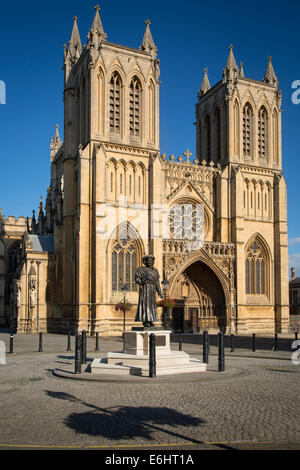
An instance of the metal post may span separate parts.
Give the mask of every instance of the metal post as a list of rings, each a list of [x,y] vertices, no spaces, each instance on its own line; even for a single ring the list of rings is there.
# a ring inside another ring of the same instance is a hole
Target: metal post
[[[208,354],[209,353],[208,348],[209,347],[208,342],[208,332],[206,329],[203,333],[203,362],[207,364],[209,363]]]
[[[43,334],[41,331],[39,334],[39,347],[38,352],[43,352],[43,347],[42,343],[43,339]]]
[[[100,333],[96,332],[96,344],[95,351],[98,352],[99,350],[99,334]]]
[[[256,352],[255,342],[255,338],[256,336],[257,335],[253,334],[252,339],[252,351],[255,352]]]
[[[298,332],[295,332],[295,339],[297,342],[298,338]]]
[[[182,351],[182,341],[183,343],[182,339],[182,335],[179,335],[178,339],[179,341],[179,351]]]
[[[232,333],[231,338],[231,352],[234,352],[235,351],[234,336]]]
[[[71,351],[71,332],[69,329],[68,334],[68,340],[67,351]]]
[[[224,372],[225,370],[225,362],[224,343],[224,333],[220,332],[218,336],[219,338],[219,351],[218,364],[218,368],[219,372]]]
[[[152,378],[156,378],[156,352],[155,339],[155,335],[153,334],[150,335],[149,352],[149,377]]]
[[[81,336],[78,334],[76,334],[75,343],[75,374],[81,374]]]
[[[13,354],[13,345],[14,337],[12,333],[10,336],[10,350],[9,354]]]
[[[81,346],[82,350],[81,357],[81,362],[82,364],[86,364],[86,354],[87,350],[86,343],[86,331],[82,331],[82,339]]]
[[[273,349],[273,351],[277,351],[278,347],[278,334],[275,334],[274,344]]]

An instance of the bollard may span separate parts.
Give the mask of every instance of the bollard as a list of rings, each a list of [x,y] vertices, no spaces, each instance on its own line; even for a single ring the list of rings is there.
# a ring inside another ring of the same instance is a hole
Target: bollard
[[[86,337],[86,331],[82,331],[81,351],[81,362],[82,364],[86,364],[86,354],[87,350]]]
[[[218,371],[220,372],[224,372],[225,370],[225,362],[224,343],[224,333],[220,332],[218,336],[219,338],[219,346],[218,365]]]
[[[75,374],[81,374],[81,336],[78,334],[76,334],[75,341]]]
[[[43,339],[43,334],[41,331],[39,334],[39,347],[38,352],[43,352],[43,343],[42,345]]]
[[[274,344],[273,349],[273,351],[277,351],[278,349],[278,334],[275,334]]]
[[[150,335],[149,352],[149,377],[152,378],[156,378],[156,352],[155,339],[155,335],[153,334]]]
[[[235,352],[234,336],[232,333],[231,338],[231,352]]]
[[[99,350],[99,334],[100,333],[96,332],[96,344],[95,351],[98,352]]]
[[[71,351],[71,332],[69,329],[68,334],[68,338],[67,351]]]
[[[12,356],[13,352],[13,347],[14,337],[12,333],[10,336],[10,350],[9,354],[11,354]]]
[[[178,339],[179,343],[179,351],[182,351],[182,335],[179,335]]]
[[[208,355],[209,353],[208,336],[208,332],[206,329],[203,333],[203,362],[207,364],[209,363]]]
[[[255,352],[256,352],[255,341],[255,334],[253,334],[252,339],[252,351]]]

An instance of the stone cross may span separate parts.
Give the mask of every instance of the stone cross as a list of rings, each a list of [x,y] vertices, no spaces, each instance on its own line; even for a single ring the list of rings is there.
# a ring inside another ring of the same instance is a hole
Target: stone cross
[[[191,154],[188,148],[185,153],[184,151],[184,155],[186,156],[187,160],[186,160],[188,164],[190,157],[192,156],[192,152]]]

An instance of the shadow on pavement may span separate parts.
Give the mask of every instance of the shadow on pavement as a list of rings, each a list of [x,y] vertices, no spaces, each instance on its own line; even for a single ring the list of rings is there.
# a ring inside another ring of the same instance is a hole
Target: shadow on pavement
[[[194,444],[203,444],[196,439],[182,434],[175,431],[176,427],[181,428],[185,428],[203,425],[206,422],[201,419],[181,413],[174,409],[163,407],[124,407],[102,408],[85,402],[68,393],[60,392],[46,391],[47,395],[55,399],[60,399],[87,406],[91,410],[80,413],[72,413],[65,419],[64,424],[73,430],[77,433],[93,436],[101,436],[108,439],[120,440],[132,439],[138,437],[146,440],[153,441],[158,439],[153,434],[159,432],[174,437],[179,438]]]

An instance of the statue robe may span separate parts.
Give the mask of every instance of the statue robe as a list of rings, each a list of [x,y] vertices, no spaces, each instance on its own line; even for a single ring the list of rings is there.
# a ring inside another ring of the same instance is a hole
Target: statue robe
[[[137,284],[140,286],[139,291],[139,300],[136,317],[135,321],[145,323],[158,321],[158,317],[156,303],[156,292],[161,296],[161,292],[159,280],[160,278],[159,273],[157,269],[143,266],[136,271],[135,279]]]

